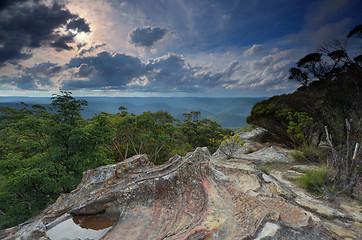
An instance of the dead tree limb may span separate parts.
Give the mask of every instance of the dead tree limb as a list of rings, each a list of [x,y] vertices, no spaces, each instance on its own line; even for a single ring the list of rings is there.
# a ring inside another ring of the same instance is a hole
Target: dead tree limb
[[[349,183],[348,181],[347,184],[347,192],[350,194],[352,194],[354,188],[357,183],[359,177],[358,172],[359,162],[361,155],[362,149],[360,145],[360,143],[356,143],[352,159],[352,164],[350,172],[348,172]]]
[[[327,125],[326,127],[325,125],[326,139],[328,144],[331,149],[332,153],[333,161],[334,168],[335,166],[337,169],[337,174],[335,178],[335,179],[339,179],[341,176],[341,170],[342,172],[341,164],[339,160],[339,158],[337,152],[334,147],[331,138],[332,138],[328,131]]]

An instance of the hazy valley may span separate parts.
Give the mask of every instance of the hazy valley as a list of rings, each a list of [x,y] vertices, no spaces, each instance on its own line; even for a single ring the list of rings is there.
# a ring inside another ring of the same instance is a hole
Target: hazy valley
[[[250,113],[250,111],[254,104],[266,98],[209,98],[187,97],[102,97],[76,97],[79,99],[83,99],[88,102],[88,106],[84,107],[84,111],[82,112],[82,116],[87,119],[100,112],[115,113],[119,112],[118,108],[122,106],[126,107],[128,112],[138,115],[148,111],[155,112],[161,110],[166,111],[178,119],[182,119],[182,113],[185,113],[193,111],[201,111],[201,118],[208,118],[219,123],[224,127],[241,127],[246,125],[246,118]],[[23,102],[27,104],[40,104],[46,106],[50,106],[51,99],[46,97],[23,97],[11,96],[9,97],[0,97],[0,106],[7,106],[15,108],[22,108],[20,102]]]

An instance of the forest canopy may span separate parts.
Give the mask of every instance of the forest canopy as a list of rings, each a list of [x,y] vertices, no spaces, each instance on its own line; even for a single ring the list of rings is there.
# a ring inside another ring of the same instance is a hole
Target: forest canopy
[[[175,154],[183,155],[199,146],[208,147],[211,152],[216,151],[218,144],[209,140],[212,138],[218,140],[233,132],[229,129],[223,129],[218,123],[205,118],[200,120],[200,112],[185,113],[182,120],[176,119],[165,111],[151,112],[145,112],[139,115],[128,113],[125,107],[119,106],[119,113],[111,114],[103,112],[95,115],[89,119],[84,119],[81,115],[82,108],[87,105],[87,101],[74,98],[70,92],[62,91],[52,97],[51,107],[47,108],[38,104],[32,105],[21,103],[22,107],[18,109],[7,107],[0,107],[0,229],[10,227],[25,221],[38,213],[57,199],[60,194],[72,191],[80,182],[84,171],[103,165],[119,162],[136,154],[147,154],[149,159],[155,164],[162,164]]]

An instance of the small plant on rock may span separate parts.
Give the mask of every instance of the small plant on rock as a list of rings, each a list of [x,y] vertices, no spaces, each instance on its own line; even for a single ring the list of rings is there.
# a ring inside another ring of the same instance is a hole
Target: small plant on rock
[[[238,149],[244,145],[245,141],[242,139],[237,135],[233,136],[231,135],[229,136],[225,136],[224,135],[223,140],[218,140],[218,143],[220,143],[219,149],[228,159],[233,158],[235,153]]]

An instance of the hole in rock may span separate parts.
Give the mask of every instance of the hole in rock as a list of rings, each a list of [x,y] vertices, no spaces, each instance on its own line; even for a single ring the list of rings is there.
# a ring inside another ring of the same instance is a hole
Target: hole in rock
[[[75,216],[64,221],[55,226],[47,231],[47,235],[51,240],[72,239],[93,239],[97,240],[104,236],[118,220],[119,216],[115,214],[103,213],[104,214],[92,215]]]
[[[73,222],[81,227],[85,229],[100,230],[111,227],[118,221],[118,215],[112,214],[102,213],[104,214],[92,215],[74,216],[73,218]]]

